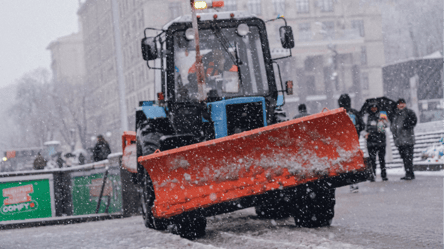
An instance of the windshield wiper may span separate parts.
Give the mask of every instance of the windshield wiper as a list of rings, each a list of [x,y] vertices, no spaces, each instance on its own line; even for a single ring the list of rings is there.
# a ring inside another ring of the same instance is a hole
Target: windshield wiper
[[[234,48],[230,44],[228,39],[223,35],[221,28],[216,25],[218,24],[214,24],[212,29],[211,29],[214,34],[218,39],[219,42],[227,53],[234,64],[234,65],[238,66],[243,64],[238,55],[237,54],[237,45],[236,48]],[[235,51],[236,55],[236,57],[235,57],[229,52],[229,48],[233,48]]]

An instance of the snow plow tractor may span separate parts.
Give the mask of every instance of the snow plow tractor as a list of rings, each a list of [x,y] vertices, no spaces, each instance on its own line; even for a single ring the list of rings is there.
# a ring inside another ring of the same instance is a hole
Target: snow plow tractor
[[[149,68],[161,71],[161,90],[158,94],[158,101],[142,101],[136,112],[136,134],[126,133],[122,150],[137,151],[137,166],[127,168],[133,173],[133,181],[140,185],[143,215],[146,227],[161,230],[172,224],[180,236],[191,239],[205,235],[206,217],[255,206],[257,215],[264,218],[293,216],[298,226],[311,227],[329,226],[334,216],[335,188],[366,180],[368,172],[364,163],[355,128],[344,109],[337,109],[285,122],[277,122],[278,108],[278,96],[285,90],[289,95],[292,91],[292,82],[287,82],[284,90],[278,90],[268,43],[265,22],[254,16],[237,12],[219,12],[215,13],[200,13],[193,26],[193,18],[189,16],[180,17],[169,23],[154,37],[145,37],[142,41],[142,52]],[[280,31],[282,47],[290,49],[295,45],[290,26],[283,26]],[[157,60],[157,69],[153,65],[153,60]]]

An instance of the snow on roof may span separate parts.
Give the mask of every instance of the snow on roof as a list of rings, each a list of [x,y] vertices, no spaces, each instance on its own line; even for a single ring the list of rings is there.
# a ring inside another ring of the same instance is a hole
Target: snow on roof
[[[48,141],[44,143],[45,146],[52,145],[58,145],[62,144],[58,141]]]
[[[439,59],[443,57],[441,53],[438,51],[434,52],[434,53],[424,56],[423,59]]]
[[[443,59],[443,58],[442,54],[438,51],[437,51],[433,53],[420,58],[417,58],[411,57],[407,59],[401,60],[391,63],[387,64],[382,67],[385,67],[390,66],[398,64],[405,63],[412,61],[418,60],[429,59]]]

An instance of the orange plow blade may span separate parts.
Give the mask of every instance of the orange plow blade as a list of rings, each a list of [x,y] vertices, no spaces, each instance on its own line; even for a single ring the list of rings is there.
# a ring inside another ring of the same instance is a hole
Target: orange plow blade
[[[285,122],[213,140],[140,157],[138,161],[143,165],[152,179],[155,195],[155,202],[152,210],[155,217],[162,218],[172,217],[181,213],[248,196],[262,194],[268,191],[292,187],[321,178],[338,176],[343,173],[364,169],[363,154],[359,147],[358,137],[354,125],[343,108],[333,110]]]

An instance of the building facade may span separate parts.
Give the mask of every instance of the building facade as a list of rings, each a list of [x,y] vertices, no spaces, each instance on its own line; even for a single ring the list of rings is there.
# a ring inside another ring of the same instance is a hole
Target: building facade
[[[350,93],[355,108],[359,109],[365,98],[383,96],[382,79],[382,66],[385,64],[381,24],[381,13],[377,7],[351,0],[225,0],[225,6],[221,11],[247,11],[265,20],[275,19],[279,15],[284,15],[288,23],[292,27],[295,39],[295,47],[290,58],[279,60],[283,81],[294,80],[295,94],[286,98],[288,116],[295,116],[298,104],[303,103],[307,104],[309,111],[313,113],[321,111],[323,107],[336,108],[339,95],[343,93]],[[116,60],[111,4],[111,0],[85,0],[78,11],[83,30],[83,40],[85,56],[86,80],[91,88],[89,105],[93,107],[88,115],[90,133],[112,132],[111,140],[120,141],[120,123]],[[157,71],[148,69],[141,56],[140,42],[146,27],[160,28],[169,21],[179,16],[190,13],[189,1],[181,0],[120,0],[119,5],[127,110],[130,130],[134,129],[134,113],[139,101],[155,99],[156,93],[160,91],[156,84],[161,74]],[[281,48],[279,37],[279,27],[285,23],[281,20],[267,22],[268,34],[273,58],[288,55],[289,51]],[[155,31],[147,31],[148,36],[155,35]]]
[[[83,39],[82,32],[78,32],[67,36],[61,37],[54,41],[49,44],[47,48],[51,53],[51,68],[53,76],[54,81],[59,82],[68,82],[76,84],[82,83],[82,79],[86,74],[85,63],[84,58]]]

